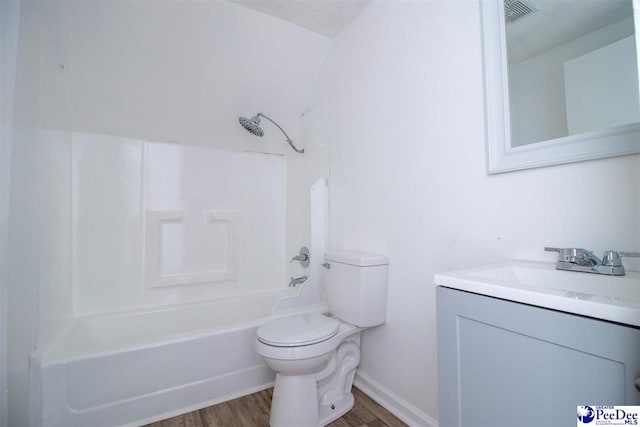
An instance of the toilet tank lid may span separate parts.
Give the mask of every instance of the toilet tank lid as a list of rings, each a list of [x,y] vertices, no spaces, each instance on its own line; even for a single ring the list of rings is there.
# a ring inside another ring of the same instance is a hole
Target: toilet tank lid
[[[324,253],[325,260],[356,266],[369,266],[388,265],[388,257],[384,255],[360,251],[346,250],[329,250]]]

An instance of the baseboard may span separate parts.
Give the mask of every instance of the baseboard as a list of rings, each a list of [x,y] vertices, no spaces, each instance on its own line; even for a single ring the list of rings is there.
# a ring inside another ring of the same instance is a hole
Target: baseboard
[[[379,404],[411,427],[438,427],[438,422],[424,412],[420,410],[378,382],[374,380],[366,374],[358,370],[354,380],[354,385],[357,387]]]

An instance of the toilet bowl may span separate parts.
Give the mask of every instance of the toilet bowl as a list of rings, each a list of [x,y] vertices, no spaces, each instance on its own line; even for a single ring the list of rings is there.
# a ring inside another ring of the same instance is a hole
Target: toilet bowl
[[[354,401],[351,389],[355,372],[360,360],[360,334],[364,329],[384,323],[386,312],[387,260],[385,256],[360,252],[340,251],[325,252],[328,269],[326,277],[327,304],[331,314],[312,313],[287,316],[272,320],[259,328],[254,346],[257,353],[263,357],[266,365],[276,372],[270,417],[270,427],[320,427],[328,424],[346,413],[353,407]]]
[[[263,357],[266,365],[276,372],[276,376],[270,416],[270,426],[275,427],[283,427],[287,426],[312,427],[324,426],[346,413],[353,405],[353,397],[350,392],[354,374],[360,358],[358,346],[359,334],[362,329],[318,313],[312,313],[285,317],[272,321],[258,329],[255,345],[256,352]],[[351,352],[350,371],[339,377],[335,374],[338,367],[338,349],[347,343],[354,345],[357,353]]]

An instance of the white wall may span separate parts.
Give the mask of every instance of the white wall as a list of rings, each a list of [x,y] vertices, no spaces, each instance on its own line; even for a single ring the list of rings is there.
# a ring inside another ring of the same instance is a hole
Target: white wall
[[[563,137],[570,134],[567,123],[566,110],[564,68],[565,62],[624,38],[634,33],[633,16],[619,22],[609,25],[520,62],[509,64],[509,90],[510,98],[512,145],[517,146]]]
[[[543,251],[544,245],[588,247],[598,252],[610,248],[640,250],[640,156],[630,156],[488,176],[486,172],[483,105],[480,15],[477,1],[373,2],[352,25],[337,37],[321,79],[330,105],[330,245],[387,253],[390,258],[387,323],[363,334],[361,371],[392,393],[421,411],[425,423],[438,418],[436,337],[434,273],[515,258],[553,261],[555,256]]]
[[[13,125],[13,108],[16,65],[16,55],[20,6],[19,1],[0,2],[0,55],[3,59],[0,63],[0,221],[0,381],[0,427],[6,427],[8,422],[7,405],[7,312],[8,262],[8,235],[11,145]]]
[[[159,141],[174,142],[234,150],[251,150],[293,154],[277,129],[265,121],[265,137],[257,138],[244,131],[237,122],[238,115],[250,116],[260,111],[278,121],[295,140],[300,117],[307,106],[314,82],[330,42],[329,38],[228,1],[186,2],[164,1],[145,2],[67,1],[57,5],[50,14],[52,30],[64,61],[67,84],[74,108],[74,130]]]
[[[116,260],[102,281],[91,280],[87,274],[78,274],[78,262],[64,261],[79,251],[78,242],[89,242],[93,236],[86,227],[77,228],[78,209],[88,209],[92,202],[70,182],[82,182],[93,174],[102,174],[100,166],[84,168],[75,181],[72,177],[70,159],[79,154],[78,147],[60,139],[59,128],[118,137],[105,139],[115,153],[123,137],[141,146],[143,140],[173,142],[231,151],[247,150],[284,155],[287,181],[287,213],[282,213],[282,221],[287,220],[286,251],[271,252],[280,258],[277,268],[280,286],[287,287],[286,275],[280,273],[286,264],[291,275],[305,274],[298,264],[287,265],[285,258],[296,254],[301,245],[309,245],[308,208],[309,188],[316,178],[327,174],[328,155],[322,144],[307,131],[315,120],[303,119],[316,78],[330,42],[328,38],[236,4],[225,1],[199,2],[93,2],[72,1],[50,3],[46,10],[46,22],[59,58],[55,68],[44,73],[45,86],[62,91],[69,100],[68,107],[55,109],[55,97],[43,95],[42,127],[47,129],[47,153],[56,166],[44,165],[43,186],[50,191],[42,192],[50,211],[56,212],[55,223],[40,230],[62,249],[47,258],[40,267],[55,274],[41,286],[42,320],[68,315],[132,307],[211,298],[212,292],[178,292],[169,300],[141,291],[140,263]],[[242,129],[237,122],[238,115],[251,116],[260,111],[277,120],[306,152],[300,155],[290,150],[282,134],[267,121],[263,121],[265,136],[259,139]],[[273,274],[267,274],[262,281],[244,271],[243,286],[248,289],[259,282],[266,289],[273,287]],[[111,236],[131,236],[123,221],[109,228]],[[107,290],[107,276],[114,282],[111,297],[100,298]],[[201,182],[189,182],[192,189],[207,185],[204,176]],[[120,175],[104,171],[104,179],[115,179]],[[113,195],[128,200],[127,189]],[[96,145],[85,150],[97,153],[102,149]],[[253,244],[245,239],[243,243],[245,252]],[[255,184],[271,182],[267,178]],[[323,117],[313,113],[307,117]]]
[[[37,186],[36,182],[37,168],[36,162],[40,116],[40,98],[42,39],[39,5],[32,2],[21,2],[16,69],[14,116],[12,140],[8,248],[9,269],[7,322],[8,362],[8,426],[29,426],[28,406],[29,400],[29,353],[35,348],[38,317],[38,254],[37,227],[38,223]]]

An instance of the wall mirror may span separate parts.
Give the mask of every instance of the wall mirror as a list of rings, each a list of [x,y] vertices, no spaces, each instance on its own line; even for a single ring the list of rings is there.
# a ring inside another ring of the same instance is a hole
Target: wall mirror
[[[489,174],[594,159],[640,153],[640,95],[638,54],[639,48],[640,0],[480,0],[482,23],[488,166]]]

